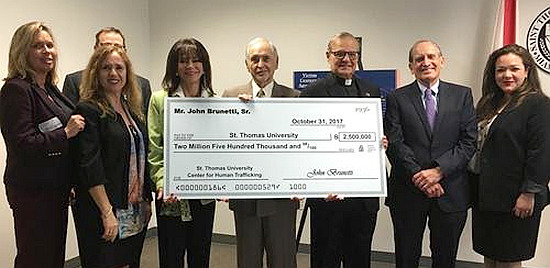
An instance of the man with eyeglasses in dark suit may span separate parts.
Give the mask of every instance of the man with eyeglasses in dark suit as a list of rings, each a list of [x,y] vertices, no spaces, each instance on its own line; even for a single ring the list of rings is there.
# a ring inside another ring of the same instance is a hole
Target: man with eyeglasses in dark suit
[[[308,201],[311,211],[310,231],[311,235],[311,268],[339,268],[342,261],[345,268],[361,268],[370,267],[371,245],[379,207],[379,198],[343,198],[337,194],[329,194],[325,199],[309,199]],[[332,37],[328,44],[326,55],[332,73],[327,77],[318,81],[307,88],[301,93],[300,97],[380,97],[379,88],[354,75],[357,66],[359,54],[359,43],[353,35],[345,31]]]

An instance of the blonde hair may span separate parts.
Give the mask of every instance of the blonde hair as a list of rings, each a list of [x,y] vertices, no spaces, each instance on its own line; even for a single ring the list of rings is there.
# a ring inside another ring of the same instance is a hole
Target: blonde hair
[[[8,69],[8,76],[4,79],[20,78],[24,79],[29,78],[33,79],[36,73],[31,67],[28,61],[28,55],[31,47],[37,34],[43,31],[49,34],[53,41],[54,39],[51,29],[42,22],[33,21],[20,26],[13,35],[11,42],[9,54]],[[58,80],[57,73],[57,56],[54,60],[54,64],[52,70],[46,75],[46,83],[56,84]],[[56,46],[55,41],[53,46]]]
[[[122,48],[112,45],[102,46],[97,48],[91,57],[87,66],[83,73],[82,81],[80,85],[80,99],[83,101],[87,101],[98,105],[103,114],[106,114],[114,116],[116,113],[108,101],[103,87],[100,82],[99,74],[103,63],[110,54],[117,53],[123,60],[126,67],[126,83],[123,88],[122,93],[123,100],[126,102],[131,113],[137,116],[143,123],[144,119],[142,108],[142,96],[129,58],[124,48]]]

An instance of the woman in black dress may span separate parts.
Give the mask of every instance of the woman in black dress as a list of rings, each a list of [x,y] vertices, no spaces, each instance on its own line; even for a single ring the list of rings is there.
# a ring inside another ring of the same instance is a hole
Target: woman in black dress
[[[550,155],[550,101],[542,92],[534,60],[525,48],[517,45],[508,45],[491,53],[485,69],[481,98],[477,106],[477,112],[479,133],[478,142],[478,152],[470,164],[471,171],[478,175],[475,183],[475,200],[473,212],[473,238],[474,250],[484,256],[485,267],[521,267],[521,261],[533,258],[535,251],[542,209],[548,204],[550,169],[548,162]]]
[[[82,267],[138,267],[148,222],[151,215],[152,192],[147,167],[147,136],[144,117],[141,109],[142,103],[140,91],[128,57],[124,49],[116,46],[104,46],[97,49],[92,56],[88,65],[84,72],[80,92],[80,101],[74,111],[83,115],[87,123],[85,129],[75,138],[74,151],[76,156],[78,176],[76,206],[78,212],[75,217]]]

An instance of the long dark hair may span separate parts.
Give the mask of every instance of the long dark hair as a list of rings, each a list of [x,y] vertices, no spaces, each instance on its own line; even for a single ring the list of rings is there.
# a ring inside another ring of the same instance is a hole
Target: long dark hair
[[[178,64],[180,60],[180,57],[191,58],[197,58],[203,65],[204,74],[201,76],[200,91],[206,91],[210,97],[215,95],[212,89],[212,84],[211,80],[212,76],[211,71],[211,66],[208,53],[205,47],[197,40],[193,38],[179,39],[171,48],[167,58],[165,74],[162,83],[162,87],[167,91],[169,96],[173,95],[181,82],[181,78],[178,75]]]
[[[522,85],[512,93],[510,103],[511,107],[516,107],[521,104],[526,96],[533,93],[544,95],[542,91],[539,78],[534,59],[526,49],[516,44],[511,44],[494,51],[489,57],[484,70],[482,90],[482,96],[477,105],[476,111],[478,121],[493,117],[497,112],[506,97],[504,92],[499,87],[496,82],[495,73],[496,62],[500,56],[506,55],[511,53],[519,56],[522,60],[525,68],[528,73],[527,77]]]

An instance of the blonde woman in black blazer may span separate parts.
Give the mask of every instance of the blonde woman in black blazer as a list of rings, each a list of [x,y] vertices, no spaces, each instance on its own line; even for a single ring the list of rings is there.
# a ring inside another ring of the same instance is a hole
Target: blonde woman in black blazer
[[[9,204],[13,212],[17,251],[14,266],[27,268],[40,267],[63,267],[65,259],[65,246],[68,211],[70,157],[68,153],[68,140],[84,128],[84,119],[79,115],[71,115],[73,104],[62,95],[55,85],[56,77],[57,49],[53,39],[51,29],[40,22],[30,22],[19,27],[13,36],[10,48],[8,68],[8,75],[0,93],[0,125],[7,151],[6,169],[4,175],[4,181]]]
[[[140,264],[140,258],[151,211],[152,192],[146,157],[148,148],[148,139],[142,107],[141,93],[137,84],[130,60],[125,50],[116,46],[103,46],[95,50],[84,72],[80,92],[81,98],[75,109],[75,113],[82,113],[87,123],[85,129],[75,138],[72,149],[75,154],[77,180],[75,226],[77,232],[81,264],[83,268],[108,267],[122,267],[137,268]]]
[[[493,52],[490,56],[485,69],[482,91],[483,95],[478,104],[477,111],[479,134],[478,140],[479,148],[477,155],[470,164],[471,170],[478,175],[475,184],[475,201],[473,213],[473,236],[474,250],[485,256],[486,267],[521,267],[521,261],[531,259],[534,255],[542,209],[548,204],[550,169],[548,162],[550,155],[550,101],[541,89],[535,63],[526,49],[517,45],[509,45]]]

